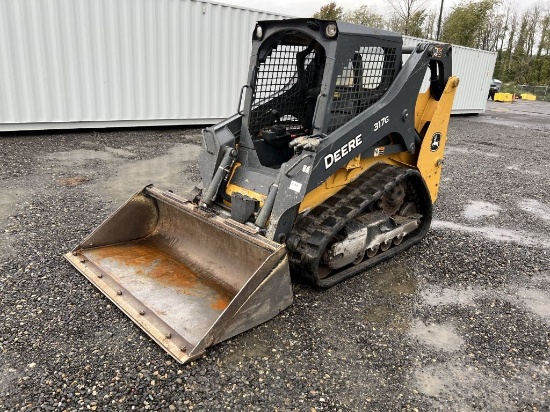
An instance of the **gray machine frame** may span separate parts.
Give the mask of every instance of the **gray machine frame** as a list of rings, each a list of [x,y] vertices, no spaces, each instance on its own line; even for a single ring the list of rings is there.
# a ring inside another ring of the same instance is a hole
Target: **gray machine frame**
[[[231,178],[234,184],[268,196],[256,219],[256,225],[262,229],[265,225],[266,237],[283,243],[295,222],[300,204],[307,193],[319,186],[354,157],[373,157],[380,141],[390,134],[398,138],[396,143],[385,146],[385,154],[404,152],[415,153],[421,141],[421,137],[414,127],[415,105],[427,68],[431,70],[431,93],[438,101],[450,75],[452,49],[450,45],[421,43],[411,49],[402,49],[402,35],[342,22],[333,22],[311,19],[293,19],[289,20],[257,22],[263,33],[261,40],[254,30],[248,82],[243,88],[244,98],[244,109],[226,120],[203,131],[203,142],[200,157],[200,168],[204,189],[201,201],[208,206],[214,203],[231,167],[237,161],[246,169],[246,179],[242,179],[236,174]],[[278,169],[263,166],[257,155],[253,137],[249,132],[248,125],[253,99],[253,88],[262,45],[274,37],[293,33],[305,34],[323,47],[326,57],[320,93],[317,98],[311,136],[318,136],[321,140],[315,150],[304,150],[282,164]],[[335,93],[338,75],[348,61],[347,56],[357,52],[362,45],[381,46],[395,48],[397,69],[391,84],[377,101],[335,130],[328,132],[332,103]],[[330,38],[324,34],[327,24],[337,24],[337,36]],[[333,155],[345,145],[346,156]],[[401,58],[403,53],[411,53],[408,59],[403,65]],[[329,166],[324,159],[333,156]],[[386,119],[382,127],[377,126],[382,119]]]

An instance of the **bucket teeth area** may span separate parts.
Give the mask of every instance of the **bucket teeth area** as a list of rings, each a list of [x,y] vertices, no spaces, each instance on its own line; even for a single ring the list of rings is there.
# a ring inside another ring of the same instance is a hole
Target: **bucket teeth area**
[[[196,206],[172,194],[149,187],[133,197],[103,223],[71,253],[64,255],[71,263],[161,346],[180,362],[186,362],[200,355],[208,347],[268,320],[292,303],[292,292],[285,248],[256,234],[251,234],[215,215],[207,216],[196,210]],[[138,219],[133,219],[137,212]]]
[[[192,345],[196,345],[223,311],[227,308],[235,293],[223,288],[207,278],[200,277],[184,264],[156,247],[149,240],[88,250],[82,254],[93,264],[102,269],[126,291],[143,304],[143,310],[147,313],[152,313],[183,335]]]

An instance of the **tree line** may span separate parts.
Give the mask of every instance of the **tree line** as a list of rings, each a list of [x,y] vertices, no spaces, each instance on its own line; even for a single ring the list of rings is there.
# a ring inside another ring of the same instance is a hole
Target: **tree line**
[[[534,5],[520,12],[517,3],[494,0],[465,1],[454,7],[445,15],[440,17],[440,10],[428,9],[428,0],[386,0],[390,12],[383,15],[370,6],[363,5],[351,10],[346,10],[333,1],[321,7],[312,17],[333,20],[342,20],[371,27],[390,30],[410,36],[431,39],[479,49],[497,52],[497,59],[493,76],[507,83],[549,86],[550,82],[550,6],[547,2]]]

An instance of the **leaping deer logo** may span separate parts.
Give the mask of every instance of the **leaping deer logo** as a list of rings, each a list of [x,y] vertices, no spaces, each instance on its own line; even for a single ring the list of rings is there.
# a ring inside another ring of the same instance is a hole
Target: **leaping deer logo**
[[[439,149],[441,138],[441,133],[437,132],[432,137],[430,149],[433,152],[437,151]]]

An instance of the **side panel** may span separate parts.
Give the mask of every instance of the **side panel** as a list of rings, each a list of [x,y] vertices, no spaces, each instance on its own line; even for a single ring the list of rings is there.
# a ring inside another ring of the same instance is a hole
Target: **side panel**
[[[414,109],[427,65],[430,59],[428,47],[418,52],[413,53],[385,95],[376,103],[338,129],[321,142],[315,156],[314,165],[308,184],[308,192],[319,186],[330,176],[356,156],[373,157],[380,155],[380,148],[376,143],[391,133],[395,141],[393,145],[383,146],[383,155],[405,151],[416,152],[416,133],[414,125]]]
[[[444,155],[445,146],[447,139],[447,132],[451,109],[459,81],[458,77],[451,77],[439,101],[430,99],[424,107],[417,107],[418,112],[427,112],[431,115],[425,121],[429,121],[429,125],[426,131],[420,150],[417,163],[417,167],[425,181],[431,196],[432,202],[436,201],[438,192]],[[423,100],[419,98],[419,103]]]

